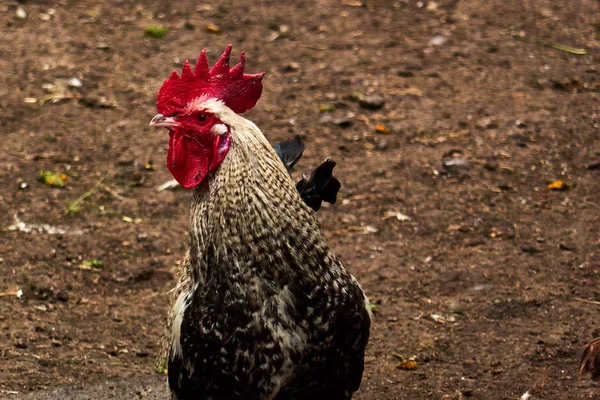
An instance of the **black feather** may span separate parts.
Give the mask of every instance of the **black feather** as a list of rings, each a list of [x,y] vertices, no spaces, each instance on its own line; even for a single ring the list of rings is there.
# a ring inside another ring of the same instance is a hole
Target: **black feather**
[[[291,172],[294,166],[299,160],[302,156],[305,146],[301,138],[297,135],[295,138],[284,141],[275,145],[274,149],[277,154],[285,166],[288,172]]]
[[[336,164],[333,160],[327,159],[315,169],[308,180],[304,177],[295,185],[304,202],[315,211],[319,210],[323,201],[333,204],[336,202],[337,195],[341,187],[340,183],[336,178],[332,176],[332,172]],[[305,146],[301,138],[298,135],[292,139],[286,140],[275,145],[274,149],[286,168],[290,173],[302,156]]]
[[[319,210],[323,201],[333,204],[336,203],[337,195],[341,187],[340,182],[331,174],[336,164],[332,159],[327,159],[315,169],[308,180],[304,177],[296,184],[296,188],[300,194],[304,202],[315,211]]]

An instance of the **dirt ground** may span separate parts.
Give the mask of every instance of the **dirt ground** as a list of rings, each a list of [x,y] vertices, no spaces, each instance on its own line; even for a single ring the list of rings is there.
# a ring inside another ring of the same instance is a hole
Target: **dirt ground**
[[[378,306],[366,359],[366,370],[358,399],[518,399],[528,391],[532,399],[590,399],[600,397],[598,384],[578,378],[578,363],[583,347],[599,325],[600,231],[600,109],[600,6],[596,0],[440,1],[313,0],[300,2],[242,0],[207,3],[187,1],[57,1],[0,1],[0,88],[0,293],[0,397],[17,398],[30,392],[132,379],[132,398],[144,396],[135,379],[151,379],[168,302],[167,292],[174,284],[173,266],[186,250],[189,191],[155,189],[171,177],[165,165],[168,136],[147,126],[155,112],[155,96],[163,80],[187,58],[194,60],[205,46],[213,63],[228,43],[248,54],[247,72],[266,71],[264,95],[248,115],[274,143],[300,133],[308,146],[297,173],[308,172],[328,155],[338,162],[336,174],[343,184],[338,203],[319,213],[328,241]],[[40,170],[67,176],[65,188],[51,187],[39,181]],[[415,358],[417,370],[401,370],[393,353]],[[169,28],[161,39],[143,33],[154,24]],[[548,183],[563,179],[565,190],[549,190]],[[382,96],[384,107],[378,107],[368,96]]]

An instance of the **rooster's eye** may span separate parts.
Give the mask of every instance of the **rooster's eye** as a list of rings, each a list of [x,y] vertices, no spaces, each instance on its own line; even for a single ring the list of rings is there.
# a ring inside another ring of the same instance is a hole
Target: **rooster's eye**
[[[205,125],[207,123],[209,119],[207,115],[205,114],[199,114],[197,118],[199,122],[201,125]]]

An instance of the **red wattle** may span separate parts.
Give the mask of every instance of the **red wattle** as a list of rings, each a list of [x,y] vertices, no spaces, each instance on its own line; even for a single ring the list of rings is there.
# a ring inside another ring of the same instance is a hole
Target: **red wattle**
[[[210,156],[203,146],[199,145],[196,141],[192,140],[188,137],[171,131],[170,135],[169,148],[167,158],[167,165],[169,170],[177,182],[186,188],[192,188],[200,184],[208,172],[210,163],[209,158]]]

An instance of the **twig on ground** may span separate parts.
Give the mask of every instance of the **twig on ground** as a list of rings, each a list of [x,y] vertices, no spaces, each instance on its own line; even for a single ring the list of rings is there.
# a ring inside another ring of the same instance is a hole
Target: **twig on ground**
[[[107,185],[104,185],[104,187],[105,191],[114,197],[119,200],[125,200],[126,198],[115,191]]]
[[[590,304],[599,305],[600,307],[600,301],[596,301],[590,300],[579,298],[574,298],[575,301],[577,301]]]
[[[570,46],[553,43],[531,39],[526,38],[518,35],[513,35],[514,39],[525,42],[539,45],[552,48],[561,51],[566,52],[577,55],[583,55],[587,54],[587,50],[580,48],[575,48]]]
[[[95,193],[95,192],[98,188],[108,176],[111,172],[108,172],[99,179],[94,185],[94,186],[70,204],[68,205],[67,212],[77,212],[79,203],[80,203],[88,197]]]

